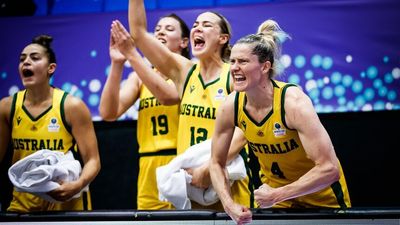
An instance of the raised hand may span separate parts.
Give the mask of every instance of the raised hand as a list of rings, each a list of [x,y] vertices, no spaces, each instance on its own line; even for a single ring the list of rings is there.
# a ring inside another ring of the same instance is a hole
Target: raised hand
[[[126,61],[126,57],[121,53],[116,45],[116,42],[114,38],[113,39],[112,30],[110,36],[109,52],[111,61],[112,61],[116,63],[122,63]]]
[[[127,58],[137,51],[133,39],[129,33],[121,23],[120,21],[116,20],[112,22],[111,29],[111,34],[114,45],[119,51],[119,52]]]

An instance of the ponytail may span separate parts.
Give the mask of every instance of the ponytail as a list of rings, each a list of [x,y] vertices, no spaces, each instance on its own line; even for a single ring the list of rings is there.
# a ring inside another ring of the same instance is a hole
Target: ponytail
[[[271,79],[281,72],[280,69],[279,60],[281,56],[281,46],[284,41],[288,38],[290,38],[290,36],[284,32],[274,20],[269,19],[265,21],[259,26],[257,34],[251,34],[244,37],[238,40],[235,44],[242,44],[240,43],[250,44],[254,45],[252,53],[253,54],[257,55],[259,62],[262,63],[269,61],[271,62],[271,68],[269,74],[268,74]]]

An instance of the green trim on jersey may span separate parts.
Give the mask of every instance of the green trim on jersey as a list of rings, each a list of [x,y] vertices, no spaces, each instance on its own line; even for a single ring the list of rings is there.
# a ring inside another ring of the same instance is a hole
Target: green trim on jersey
[[[177,154],[177,150],[176,148],[174,149],[164,149],[154,152],[147,152],[139,153],[139,157],[157,156],[169,156],[171,155],[176,156]]]
[[[82,192],[83,209],[84,210],[86,211],[91,209],[88,208],[90,208],[88,198],[88,192],[84,191],[86,192]]]
[[[185,92],[186,88],[191,76],[192,75],[194,70],[196,69],[197,65],[198,64],[194,64],[190,70],[189,71],[186,77],[186,79],[183,87],[182,94]]]
[[[25,104],[22,104],[22,110],[25,111],[25,112],[29,118],[33,121],[37,121],[42,117],[48,112],[52,109],[53,105],[53,102],[52,104],[49,108],[44,111],[38,116],[35,118],[33,117],[24,105]],[[22,91],[24,92],[23,97],[22,103],[25,101],[27,91],[26,89]],[[55,90],[57,89],[62,91],[65,92],[64,94],[66,94],[67,93],[66,92],[53,86],[50,86]]]
[[[281,119],[283,124],[287,129],[291,130],[295,130],[296,129],[292,129],[287,126],[285,116],[285,107],[284,109],[285,96],[287,89],[287,88],[292,87],[292,86],[297,87],[296,85],[292,84],[287,84],[283,87],[282,91],[281,104],[281,114],[282,118]]]
[[[42,117],[48,112],[52,109],[52,106],[51,106],[40,114],[40,115],[35,118],[34,118],[26,108],[23,104],[22,109],[23,110],[24,110],[28,117],[33,121],[37,121]]]
[[[244,99],[243,110],[244,112],[250,120],[251,121],[258,126],[262,126],[271,116],[273,113],[273,107],[271,107],[271,109],[267,115],[266,115],[262,121],[258,122],[254,120],[254,119],[249,113],[246,109],[245,107],[247,103],[247,95],[244,95]]]
[[[230,77],[230,71],[228,71],[228,75],[227,79],[226,88],[228,95],[232,92],[230,84],[230,79],[231,75]]]
[[[62,121],[65,127],[70,134],[72,134],[72,130],[70,126],[67,122],[66,120],[65,113],[64,105],[66,98],[68,94],[69,93],[65,92],[64,93],[61,100],[60,105],[60,112]]]
[[[338,202],[338,203],[342,209],[348,208],[345,202],[343,190],[341,185],[339,181],[336,181],[330,186],[334,193]]]
[[[37,121],[42,117],[48,112],[52,109],[53,105],[52,105],[47,109],[40,114],[40,115],[35,118],[34,118],[26,108],[23,103],[24,103],[26,95],[26,90],[24,90],[24,94],[22,104],[22,110],[25,111],[26,115],[33,121]]]
[[[205,83],[203,79],[202,78],[201,74],[199,72],[198,76],[203,88],[204,89],[205,89],[209,86],[219,81],[220,79],[220,77],[219,77],[212,81],[206,84]]]
[[[17,97],[18,92],[14,94],[13,97],[11,108],[9,121],[10,125],[10,130],[12,130],[13,125],[12,121],[13,123],[13,119],[15,112]]]
[[[254,185],[253,178],[254,174],[253,174],[249,164],[249,157],[247,151],[246,153],[246,148],[242,148],[242,149],[239,153],[239,154],[242,158],[243,159],[246,171],[246,173],[249,179],[249,181],[247,184],[247,188],[249,189],[250,195],[250,208],[254,208],[254,191],[256,187]],[[250,151],[249,149],[248,151]]]
[[[235,93],[234,106],[234,123],[237,128],[238,126],[238,107],[239,103],[238,102],[239,96],[239,92],[237,92]]]

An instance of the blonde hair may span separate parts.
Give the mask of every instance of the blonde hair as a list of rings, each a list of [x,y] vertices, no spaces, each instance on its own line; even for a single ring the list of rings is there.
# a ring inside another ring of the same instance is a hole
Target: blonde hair
[[[278,23],[275,21],[271,19],[267,19],[269,20],[265,20],[262,24],[260,24],[258,28],[257,33],[262,33],[266,32],[267,33],[271,31],[283,31],[280,27]]]
[[[287,38],[291,38],[288,34],[281,29],[277,22],[271,19],[268,19],[259,26],[257,34],[251,34],[244,37],[238,40],[235,44],[252,44],[253,46],[252,54],[257,55],[260,63],[263,63],[267,61],[271,61],[271,69],[268,75],[271,78],[275,77],[279,72],[279,60],[281,56],[281,45]]]

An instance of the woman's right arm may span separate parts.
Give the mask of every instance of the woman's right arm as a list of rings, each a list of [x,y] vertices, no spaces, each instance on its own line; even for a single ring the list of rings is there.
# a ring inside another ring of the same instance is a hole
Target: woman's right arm
[[[124,63],[126,59],[119,51],[115,45],[115,41],[113,39],[110,34],[110,48],[111,68],[101,95],[100,103],[99,108],[100,114],[103,119],[107,121],[112,121],[118,119],[129,107],[133,105],[139,96],[139,92],[140,84],[139,80],[136,74],[131,74],[128,78],[124,85],[120,89],[120,83],[121,81]]]
[[[130,32],[135,41],[136,46],[141,50],[144,55],[151,63],[154,66],[163,74],[173,80],[179,91],[181,93],[188,72],[194,63],[188,59],[171,51],[151,34],[147,32],[147,23],[145,9],[143,0],[129,0],[129,24]]]
[[[12,96],[4,98],[0,101],[0,163],[1,163],[6,152],[10,139],[11,135],[10,118],[10,113],[12,100]]]
[[[120,22],[117,20],[112,23],[112,34],[116,44],[115,45],[118,49],[125,57],[129,62],[134,69],[138,77],[142,82],[159,101],[162,105],[173,105],[179,103],[180,101],[178,92],[174,84],[168,82],[159,74],[152,68],[147,64],[137,50],[133,40],[130,34]]]
[[[228,180],[226,166],[229,153],[230,144],[234,135],[235,130],[234,117],[234,95],[230,95],[227,100],[223,102],[217,111],[215,130],[212,139],[212,145],[211,158],[209,168],[212,184],[220,199],[226,213],[238,224],[243,224],[251,222],[252,218],[252,214],[249,209],[239,204],[234,202],[230,192],[230,184]]]

